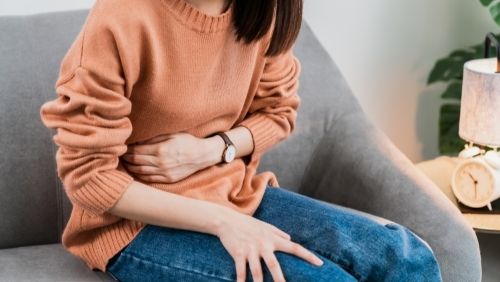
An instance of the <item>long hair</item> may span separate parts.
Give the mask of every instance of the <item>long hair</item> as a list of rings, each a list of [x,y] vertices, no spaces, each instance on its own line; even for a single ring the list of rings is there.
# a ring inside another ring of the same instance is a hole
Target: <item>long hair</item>
[[[298,36],[300,29],[302,20],[303,0],[235,0],[234,7],[233,23],[236,29],[236,37],[238,41],[242,39],[247,43],[259,40],[268,32],[272,24],[275,11],[276,13],[275,22],[271,40],[265,55],[268,57],[277,55],[291,48]]]

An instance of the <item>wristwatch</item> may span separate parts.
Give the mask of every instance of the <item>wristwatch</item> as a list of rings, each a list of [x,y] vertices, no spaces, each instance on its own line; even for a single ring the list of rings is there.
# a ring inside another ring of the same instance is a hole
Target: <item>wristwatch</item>
[[[216,135],[218,135],[224,140],[225,144],[225,148],[222,155],[222,161],[226,163],[229,163],[234,160],[234,159],[236,155],[236,149],[234,145],[227,135],[223,132],[217,132]]]

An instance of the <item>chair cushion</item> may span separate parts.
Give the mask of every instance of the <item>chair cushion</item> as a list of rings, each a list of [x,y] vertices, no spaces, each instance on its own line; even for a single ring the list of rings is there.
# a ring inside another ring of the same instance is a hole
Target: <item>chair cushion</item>
[[[51,281],[64,281],[69,282],[76,281],[80,282],[87,281],[115,281],[112,277],[107,274],[100,271],[91,271],[82,260],[66,251],[61,244],[46,244],[23,247],[4,249],[0,250],[0,281]]]

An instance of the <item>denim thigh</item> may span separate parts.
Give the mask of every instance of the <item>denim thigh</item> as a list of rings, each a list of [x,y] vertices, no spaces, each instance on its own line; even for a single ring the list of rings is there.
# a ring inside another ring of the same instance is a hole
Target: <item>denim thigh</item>
[[[440,281],[439,270],[431,249],[408,229],[395,223],[381,224],[371,219],[350,212],[345,208],[321,201],[282,188],[267,186],[261,203],[253,216],[274,225],[291,235],[292,240],[301,244],[313,252],[325,262],[322,266],[315,266],[304,260],[288,253],[277,251],[275,253],[287,281]],[[109,261],[107,272],[118,281],[236,281],[234,261],[217,237],[206,233],[151,225],[147,225],[128,246]],[[272,281],[271,274],[261,258],[264,281]],[[247,281],[253,281],[251,275],[247,265]]]
[[[359,281],[442,281],[439,265],[430,246],[423,240],[405,226],[389,221],[382,223],[370,217],[338,205],[309,197],[283,188],[267,186],[264,198],[253,216],[278,227],[291,235],[291,239],[312,251],[319,254],[342,267]]]
[[[121,281],[181,281],[186,282],[195,281],[199,282],[208,281],[236,281],[236,271],[234,261],[217,236],[205,233],[147,224],[139,233],[122,251],[118,253],[107,263],[107,273],[116,280]],[[290,282],[327,282],[331,281],[348,282],[356,282],[355,278],[338,265],[320,254],[316,253],[325,263],[321,266],[316,266],[298,257],[284,252],[276,251],[275,254],[284,273],[286,280]],[[273,281],[272,276],[263,259],[261,259],[264,281]],[[249,267],[247,262],[246,281],[253,281]]]

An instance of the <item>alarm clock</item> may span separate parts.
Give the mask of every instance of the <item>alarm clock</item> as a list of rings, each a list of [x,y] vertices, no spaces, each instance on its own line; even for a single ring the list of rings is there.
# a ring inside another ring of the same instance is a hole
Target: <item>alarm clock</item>
[[[481,208],[487,206],[490,211],[492,211],[491,202],[500,198],[500,156],[498,152],[491,150],[484,154],[476,147],[470,147],[461,152],[459,156],[461,160],[454,170],[451,183],[452,190],[458,201],[467,206],[474,208]]]

